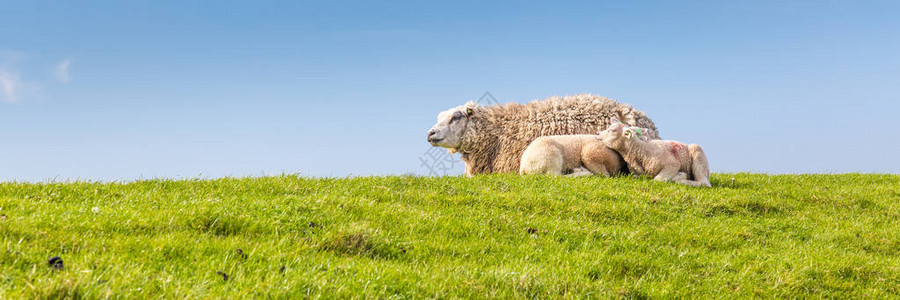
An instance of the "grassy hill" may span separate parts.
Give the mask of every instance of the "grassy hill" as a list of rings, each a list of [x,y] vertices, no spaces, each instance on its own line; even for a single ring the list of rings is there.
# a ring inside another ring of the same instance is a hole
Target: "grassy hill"
[[[341,179],[315,179],[292,176],[240,179],[194,180],[153,180],[123,183],[0,184],[0,299],[67,296],[91,298],[164,296],[168,298],[250,297],[471,298],[500,297],[528,298],[689,297],[900,297],[900,175],[804,175],[714,174],[710,190],[629,178],[556,178],[503,175],[472,178],[368,177]],[[60,256],[60,269],[48,266],[48,257]]]

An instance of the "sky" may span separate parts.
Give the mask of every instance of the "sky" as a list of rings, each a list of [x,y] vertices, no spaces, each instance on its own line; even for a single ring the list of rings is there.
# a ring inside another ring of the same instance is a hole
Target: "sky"
[[[663,138],[703,145],[714,172],[811,173],[900,173],[900,117],[900,1],[627,1],[523,2],[449,1],[370,2],[238,1],[0,1],[0,181],[132,180],[154,178],[205,178],[291,174],[332,177],[407,174],[461,175],[463,163],[426,143],[425,136],[439,112],[490,93],[500,103],[530,101],[556,95],[594,93],[633,105],[653,118]]]

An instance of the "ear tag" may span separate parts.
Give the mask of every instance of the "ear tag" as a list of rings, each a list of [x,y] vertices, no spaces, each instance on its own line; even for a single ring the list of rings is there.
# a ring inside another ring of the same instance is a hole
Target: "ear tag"
[[[638,139],[643,139],[642,134],[643,136],[643,130],[639,128],[636,128],[635,131],[636,135]]]

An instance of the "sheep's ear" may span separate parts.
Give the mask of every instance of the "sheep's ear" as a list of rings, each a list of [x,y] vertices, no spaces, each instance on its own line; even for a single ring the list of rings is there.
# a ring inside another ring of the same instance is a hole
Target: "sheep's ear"
[[[616,118],[614,117],[610,119],[610,124],[623,124],[623,122],[622,122]]]
[[[467,108],[466,109],[466,115],[468,116],[472,116],[470,115],[474,114],[474,109],[470,107],[469,107]]]
[[[632,131],[630,130],[624,130],[623,134],[627,139],[631,139],[632,137]]]

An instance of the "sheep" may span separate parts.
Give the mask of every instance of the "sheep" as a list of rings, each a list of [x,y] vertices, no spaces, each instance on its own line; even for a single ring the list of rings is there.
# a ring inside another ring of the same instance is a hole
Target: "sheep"
[[[467,176],[486,173],[509,173],[518,171],[522,154],[527,146],[536,138],[548,135],[595,134],[610,125],[609,118],[615,118],[631,125],[652,129],[654,137],[658,138],[654,123],[642,112],[627,105],[599,96],[588,94],[581,94],[573,96],[555,97],[533,101],[526,104],[508,103],[504,105],[480,106],[472,102],[442,112],[438,115],[437,122],[427,133],[427,140],[432,146],[447,148],[450,153],[461,152]]]
[[[563,135],[545,136],[537,138],[527,147],[523,153],[519,170],[519,174],[539,174],[581,176],[595,174],[610,176],[627,173],[626,163],[618,153],[604,145],[598,135],[580,134],[582,135]]]
[[[613,124],[599,134],[604,145],[618,152],[626,162],[631,173],[638,175],[646,175],[653,176],[656,181],[673,181],[677,183],[695,186],[711,187],[709,179],[710,172],[707,158],[701,147],[695,144],[687,145],[678,141],[651,139],[647,137],[647,129],[629,125],[613,120]]]

